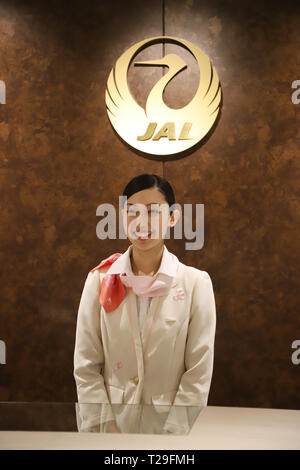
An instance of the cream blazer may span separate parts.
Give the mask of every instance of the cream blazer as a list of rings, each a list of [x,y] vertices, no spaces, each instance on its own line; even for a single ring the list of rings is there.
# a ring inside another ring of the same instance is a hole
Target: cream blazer
[[[116,412],[111,404],[122,404],[123,408],[120,416],[119,427],[126,421],[125,404],[132,405],[145,404],[152,405],[157,412],[160,405],[185,405],[202,407],[207,405],[213,370],[215,333],[216,327],[216,309],[212,281],[207,272],[179,262],[176,274],[168,294],[164,296],[153,297],[141,331],[140,330],[135,294],[128,288],[126,295],[116,310],[107,313],[99,302],[99,291],[103,277],[107,270],[89,272],[86,278],[78,309],[74,355],[74,376],[77,388],[78,402],[76,406],[78,431],[85,431],[97,423],[102,423],[116,418]],[[187,415],[184,411],[181,417],[183,427],[187,425]]]

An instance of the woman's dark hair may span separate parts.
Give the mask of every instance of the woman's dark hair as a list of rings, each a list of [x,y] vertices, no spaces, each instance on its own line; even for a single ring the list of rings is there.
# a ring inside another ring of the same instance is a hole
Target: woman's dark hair
[[[158,189],[164,196],[170,208],[175,202],[175,197],[173,189],[169,182],[165,179],[155,174],[142,174],[133,178],[126,186],[123,192],[123,196],[126,196],[128,200],[131,196],[137,192],[154,187]],[[170,215],[172,214],[173,210],[170,210]]]

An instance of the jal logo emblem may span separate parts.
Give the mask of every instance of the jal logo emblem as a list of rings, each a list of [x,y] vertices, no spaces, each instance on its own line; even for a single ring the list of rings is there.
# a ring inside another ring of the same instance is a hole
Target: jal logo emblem
[[[143,40],[133,45],[120,56],[109,75],[105,95],[108,116],[113,127],[120,137],[132,147],[144,153],[154,155],[169,155],[181,153],[196,145],[205,137],[215,122],[220,110],[221,90],[218,74],[206,54],[190,42],[182,39],[166,36],[161,36]],[[164,91],[169,81],[188,66],[177,54],[166,54],[162,59],[137,62],[133,65],[146,66],[168,66],[168,71],[153,87],[148,96],[145,109],[137,103],[130,91],[127,77],[129,67],[138,53],[153,44],[169,42],[180,46],[188,50],[196,59],[200,74],[200,78],[197,90],[191,101],[185,106],[179,109],[171,108],[164,103],[163,96]]]

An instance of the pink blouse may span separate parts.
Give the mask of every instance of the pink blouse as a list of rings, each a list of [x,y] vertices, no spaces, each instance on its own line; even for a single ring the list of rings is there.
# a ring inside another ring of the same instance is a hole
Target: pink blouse
[[[170,274],[175,275],[176,272],[175,265],[177,269],[177,263],[174,263],[174,256],[167,249],[165,245],[164,246],[163,254],[160,266],[156,273],[152,276],[142,276],[146,278],[153,279],[160,273],[164,274],[170,277]],[[144,321],[149,309],[151,302],[152,297],[148,296],[144,296],[136,295],[137,307],[139,318],[140,331],[142,329]],[[136,279],[141,277],[134,274],[132,270],[130,258],[132,248],[132,244],[128,249],[128,255],[125,260],[124,268],[121,273],[120,279],[123,281],[122,276],[124,274],[131,276],[131,284],[133,288],[137,286]]]

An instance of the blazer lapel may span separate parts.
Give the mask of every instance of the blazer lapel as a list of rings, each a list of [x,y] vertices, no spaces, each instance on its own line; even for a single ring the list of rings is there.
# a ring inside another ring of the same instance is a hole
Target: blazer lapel
[[[145,356],[149,342],[151,334],[154,324],[157,320],[157,319],[160,314],[162,301],[165,296],[158,296],[152,298],[142,329],[141,334],[143,346],[143,357]]]
[[[128,294],[128,312],[132,335],[134,339],[134,343],[136,351],[137,357],[141,361],[142,365],[144,357],[150,337],[153,326],[160,312],[161,308],[161,304],[165,296],[157,296],[152,298],[148,311],[141,330],[139,323],[139,318],[136,301],[136,297],[132,290],[128,289],[127,296]],[[142,367],[140,365],[140,370],[142,371]]]
[[[142,328],[141,337],[142,342],[143,346],[143,357],[146,354],[151,335],[154,325],[165,314],[162,310],[162,304],[165,299],[169,295],[173,293],[175,287],[177,286],[178,282],[177,275],[173,281],[169,294],[162,296],[157,296],[152,298],[149,309],[147,314]],[[135,308],[137,318],[138,316],[137,309],[135,304]]]
[[[137,308],[135,295],[131,289],[127,289],[128,302],[127,302],[126,306],[129,319],[130,327],[130,332],[134,349],[135,349],[136,360],[137,362],[138,375],[141,379],[144,375],[143,350],[141,338],[140,331]]]

